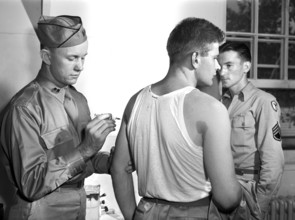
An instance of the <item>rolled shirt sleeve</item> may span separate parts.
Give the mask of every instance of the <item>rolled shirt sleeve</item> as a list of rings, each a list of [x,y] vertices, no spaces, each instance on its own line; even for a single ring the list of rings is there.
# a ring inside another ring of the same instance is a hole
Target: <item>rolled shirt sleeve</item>
[[[95,173],[104,174],[109,174],[110,165],[111,161],[110,153],[109,152],[101,151],[93,156],[91,160],[94,171]]]

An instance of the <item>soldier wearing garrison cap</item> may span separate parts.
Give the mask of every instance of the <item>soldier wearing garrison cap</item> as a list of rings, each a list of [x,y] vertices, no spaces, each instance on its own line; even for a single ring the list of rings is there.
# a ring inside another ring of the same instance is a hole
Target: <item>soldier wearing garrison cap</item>
[[[38,23],[37,35],[42,45],[51,48],[57,48],[70,47],[75,46],[81,44],[87,40],[86,32],[82,24],[81,18],[76,16],[60,16],[56,17],[46,16],[41,16],[41,17]]]
[[[1,129],[1,145],[3,153],[3,162],[14,191],[12,196],[13,204],[5,209],[5,219],[38,219],[42,220],[51,219],[85,219],[86,211],[86,193],[84,187],[84,179],[94,173],[109,173],[110,157],[109,153],[100,151],[109,133],[115,130],[115,121],[107,115],[99,115],[92,120],[86,98],[72,86],[77,82],[83,68],[88,49],[87,36],[80,17],[63,15],[54,17],[50,16],[41,16],[36,31],[41,44],[41,53],[42,65],[36,78],[17,93],[12,99],[4,111]]]

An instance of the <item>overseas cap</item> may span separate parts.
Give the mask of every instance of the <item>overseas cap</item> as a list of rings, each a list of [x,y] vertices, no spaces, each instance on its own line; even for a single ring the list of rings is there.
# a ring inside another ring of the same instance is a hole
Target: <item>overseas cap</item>
[[[50,16],[41,16],[38,23],[37,34],[40,41],[42,45],[52,48],[70,47],[78,45],[86,41],[87,39],[86,32],[82,24],[82,21],[80,17],[76,16],[61,15],[56,17]]]

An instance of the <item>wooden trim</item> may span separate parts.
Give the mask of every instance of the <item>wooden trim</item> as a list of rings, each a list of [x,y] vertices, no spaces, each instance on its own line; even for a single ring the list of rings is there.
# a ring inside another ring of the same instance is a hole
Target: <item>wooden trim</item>
[[[295,87],[295,80],[282,80],[264,79],[260,79],[256,80],[252,79],[249,79],[256,87],[261,88],[266,88],[289,89],[294,89]]]

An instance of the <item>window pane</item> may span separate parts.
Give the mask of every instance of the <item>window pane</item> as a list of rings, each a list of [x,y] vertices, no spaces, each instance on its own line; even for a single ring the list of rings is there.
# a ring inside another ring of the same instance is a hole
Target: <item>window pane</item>
[[[279,68],[258,68],[258,79],[279,79],[280,77],[280,73]]]
[[[289,53],[288,51],[289,55],[289,60],[288,58],[289,65],[295,65],[295,41],[292,42],[294,43],[289,43]]]
[[[226,27],[227,31],[244,32],[251,32],[251,8],[252,0],[227,0],[227,20]]]
[[[289,13],[289,34],[291,35],[295,35],[295,0],[290,0]]]
[[[289,69],[288,72],[288,79],[293,80],[295,79],[295,69]]]
[[[246,44],[249,48],[251,51],[251,46],[252,38],[246,37],[239,37],[232,35],[227,35],[226,37],[226,41],[239,42]]]
[[[283,33],[282,26],[281,22],[282,22],[282,13],[281,9],[282,5],[282,0],[259,0],[259,33],[264,33],[279,34]]]
[[[258,64],[272,64],[279,65],[280,63],[280,43],[266,42],[259,42],[258,45]]]

